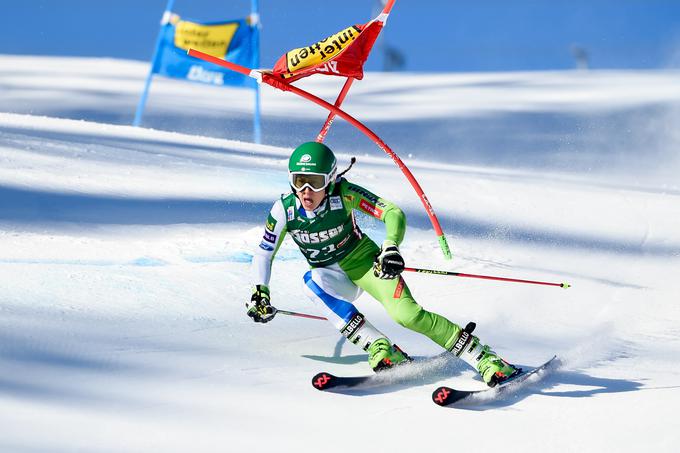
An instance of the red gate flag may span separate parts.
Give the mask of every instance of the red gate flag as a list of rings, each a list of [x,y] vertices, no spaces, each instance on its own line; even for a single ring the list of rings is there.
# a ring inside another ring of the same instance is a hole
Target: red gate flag
[[[353,25],[309,46],[290,50],[277,61],[272,71],[273,75],[283,78],[289,83],[316,73],[354,78],[359,80],[363,79],[363,66],[374,44],[384,25],[387,14],[382,14],[375,19],[363,25]]]

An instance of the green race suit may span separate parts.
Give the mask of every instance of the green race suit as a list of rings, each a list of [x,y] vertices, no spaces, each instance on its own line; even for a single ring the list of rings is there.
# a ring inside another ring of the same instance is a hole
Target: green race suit
[[[289,234],[298,246],[312,268],[320,268],[338,265],[354,284],[382,303],[389,315],[400,325],[423,334],[448,350],[459,335],[460,327],[441,316],[423,309],[413,298],[403,278],[384,280],[374,276],[372,269],[374,258],[379,252],[379,247],[367,236],[361,232],[355,221],[354,211],[358,210],[384,222],[386,227],[386,240],[398,245],[402,242],[406,227],[405,215],[396,205],[343,178],[335,184],[334,189],[314,212],[305,211],[294,193],[289,193],[276,202],[269,213],[260,247],[253,260],[254,284],[269,284],[272,260],[281,243],[285,233]]]

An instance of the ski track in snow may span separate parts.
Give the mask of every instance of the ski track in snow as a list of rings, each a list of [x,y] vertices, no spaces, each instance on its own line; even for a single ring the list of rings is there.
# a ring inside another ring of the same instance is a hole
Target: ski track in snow
[[[510,361],[530,367],[557,353],[562,364],[515,393],[458,410],[444,411],[429,402],[432,389],[441,384],[467,389],[484,387],[473,371],[449,356],[392,374],[390,385],[347,396],[314,391],[308,380],[319,370],[346,375],[367,374],[366,357],[326,323],[280,315],[268,325],[255,325],[245,316],[244,303],[249,296],[248,265],[262,233],[264,215],[287,185],[285,169],[290,148],[310,137],[326,116],[287,97],[263,92],[272,141],[285,147],[258,145],[226,139],[233,127],[242,140],[250,110],[241,91],[159,81],[149,107],[150,129],[123,125],[131,116],[145,68],[132,62],[101,60],[0,56],[0,83],[8,97],[0,112],[0,424],[1,451],[346,451],[445,451],[476,448],[488,433],[532,451],[673,451],[679,439],[673,417],[679,396],[680,309],[675,301],[680,290],[680,189],[670,175],[677,169],[677,135],[667,126],[678,110],[677,74],[663,72],[410,75],[370,75],[350,93],[347,103],[403,157],[425,189],[452,246],[454,261],[444,261],[420,202],[391,161],[336,123],[328,141],[336,140],[342,164],[355,154],[360,158],[349,177],[404,206],[410,225],[402,250],[410,265],[462,272],[572,283],[570,290],[415,274],[405,276],[419,303],[462,324],[477,321],[477,334]],[[284,243],[273,266],[273,304],[282,309],[321,314],[301,293],[301,277],[308,266],[290,240]],[[414,357],[428,357],[441,352],[431,342],[394,324],[379,305],[364,295],[356,304],[372,322]],[[626,137],[629,147],[608,155],[598,143],[620,144],[615,132],[643,116],[646,134]],[[637,146],[656,130],[650,152],[660,160],[658,169],[639,165]],[[23,66],[21,78],[7,70],[18,62],[56,68],[48,82]],[[438,135],[467,133],[436,153],[427,150],[440,146],[420,116],[435,123]],[[201,106],[204,128],[181,121],[188,99]],[[379,242],[384,234],[378,222],[360,216],[361,227]],[[466,154],[441,152],[479,145],[483,151],[476,163]],[[507,137],[514,159],[500,151],[494,167],[492,149]],[[334,84],[309,81],[307,86],[332,97]],[[551,156],[549,148],[565,139],[578,139],[584,147],[565,145]],[[573,124],[593,126],[580,136],[569,129]],[[226,116],[235,121],[219,127],[209,121]],[[225,96],[231,96],[233,110],[225,110]],[[413,101],[414,86],[425,101]],[[518,134],[505,136],[512,125]]]

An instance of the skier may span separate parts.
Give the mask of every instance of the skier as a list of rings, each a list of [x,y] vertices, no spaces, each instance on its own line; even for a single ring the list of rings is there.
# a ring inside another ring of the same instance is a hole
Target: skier
[[[303,277],[305,293],[327,313],[327,317],[347,339],[367,352],[370,367],[376,372],[409,361],[410,357],[369,322],[352,303],[365,291],[382,304],[391,318],[401,325],[426,336],[476,369],[487,384],[492,387],[517,373],[519,369],[507,363],[471,333],[476,325],[470,322],[464,329],[440,315],[427,311],[415,301],[401,274],[405,265],[398,247],[404,236],[406,225],[405,215],[396,205],[337,175],[336,159],[331,149],[322,143],[308,142],[295,149],[289,159],[289,180],[292,191],[275,202],[266,221],[263,238],[253,258],[252,269],[254,287],[250,301],[246,303],[247,313],[255,322],[266,323],[274,318],[276,310],[270,303],[269,285],[272,261],[286,233],[290,235],[312,267]],[[386,238],[380,248],[360,230],[355,221],[353,210],[358,210],[385,222]]]

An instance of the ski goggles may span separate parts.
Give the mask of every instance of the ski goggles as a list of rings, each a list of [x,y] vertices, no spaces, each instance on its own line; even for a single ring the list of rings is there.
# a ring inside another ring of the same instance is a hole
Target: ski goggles
[[[302,191],[307,187],[315,192],[319,192],[325,189],[330,182],[330,176],[325,174],[304,172],[295,172],[289,174],[289,181],[291,186],[298,192]]]

